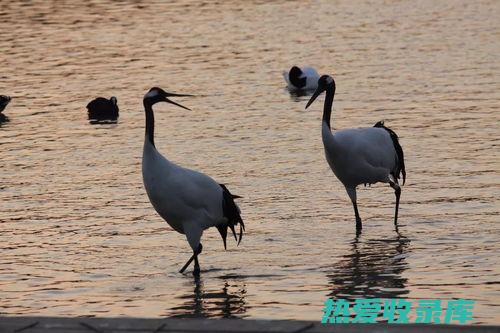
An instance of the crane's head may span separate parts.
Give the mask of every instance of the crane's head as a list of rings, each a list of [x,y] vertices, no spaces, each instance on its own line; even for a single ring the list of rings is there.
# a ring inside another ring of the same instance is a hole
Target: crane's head
[[[117,98],[114,96],[113,95],[110,99],[111,102],[115,105],[117,105]]]
[[[333,89],[331,90],[335,91],[335,83],[334,78],[328,75],[322,75],[318,80],[318,86],[317,88],[308,102],[305,108],[307,109],[314,101],[320,94],[328,89]]]
[[[168,99],[168,97],[183,97],[192,96],[194,95],[169,93],[160,88],[156,87],[152,87],[144,97],[144,104],[148,104],[152,106],[153,105],[159,102],[167,102],[188,110],[190,110],[190,109]]]

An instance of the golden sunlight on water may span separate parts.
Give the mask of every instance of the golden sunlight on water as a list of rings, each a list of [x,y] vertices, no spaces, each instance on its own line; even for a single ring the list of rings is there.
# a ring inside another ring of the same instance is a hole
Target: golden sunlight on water
[[[500,70],[500,5],[498,1],[220,1],[145,2],[141,1],[40,1],[4,1],[0,7],[1,55],[0,93],[14,98],[3,113],[11,120],[1,125],[0,209],[2,255],[0,259],[0,315],[182,316],[319,319],[326,297],[368,297],[422,299],[475,299],[474,323],[500,323],[499,212]],[[185,238],[170,229],[151,207],[143,188],[140,169],[144,128],[143,95],[152,85],[198,97],[178,100],[195,111],[190,112],[164,105],[156,106],[156,144],[160,151],[178,164],[202,171],[227,184],[238,195],[248,233],[238,248],[232,241],[225,252],[216,229],[205,232],[201,281],[176,273],[191,253]],[[381,184],[357,191],[364,233],[356,240],[352,208],[344,189],[326,165],[320,134],[321,102],[304,111],[308,97],[290,96],[280,73],[294,64],[307,64],[336,77],[337,90],[332,119],[334,129],[372,125],[382,119],[399,134],[405,151],[408,179],[402,193],[399,235],[392,229],[393,190]],[[117,96],[121,114],[117,124],[94,126],[87,123],[85,106],[94,96]]]

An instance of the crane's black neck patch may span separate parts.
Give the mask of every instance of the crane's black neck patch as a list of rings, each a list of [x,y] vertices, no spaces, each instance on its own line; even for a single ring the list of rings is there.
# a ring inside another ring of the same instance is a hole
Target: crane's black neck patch
[[[323,115],[322,119],[331,130],[331,116],[333,104],[333,101],[335,93],[335,85],[327,87],[324,105]]]
[[[154,148],[155,145],[154,142],[154,113],[151,104],[144,102],[145,112],[146,119],[145,134],[147,138]]]

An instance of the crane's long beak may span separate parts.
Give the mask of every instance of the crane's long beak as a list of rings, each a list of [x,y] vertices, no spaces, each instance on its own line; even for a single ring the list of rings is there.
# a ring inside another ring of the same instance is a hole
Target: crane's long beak
[[[192,110],[188,108],[169,99],[166,97],[193,97],[193,95],[187,94],[180,94],[170,93],[166,93],[165,97],[164,97],[166,102],[173,104],[177,106],[191,111]]]
[[[166,96],[169,97],[194,97],[194,95],[188,94],[184,94],[168,93],[167,91]]]
[[[310,99],[307,104],[305,108],[306,110],[314,101],[314,100],[325,90],[319,87],[315,90],[315,91]]]

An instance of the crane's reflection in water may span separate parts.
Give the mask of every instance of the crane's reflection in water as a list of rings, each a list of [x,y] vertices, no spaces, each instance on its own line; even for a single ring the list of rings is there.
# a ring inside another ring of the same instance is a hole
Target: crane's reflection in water
[[[237,281],[223,277],[215,281],[220,287],[216,288],[206,287],[203,282],[203,277],[194,278],[194,292],[180,297],[181,299],[185,299],[185,304],[171,308],[168,312],[168,316],[173,317],[182,317],[186,318],[193,317],[218,318],[241,318],[246,311],[246,300],[245,302],[246,289],[243,281]],[[193,284],[193,281],[188,282]]]
[[[402,298],[409,293],[407,286],[407,279],[402,276],[403,272],[409,268],[405,258],[408,256],[410,247],[410,240],[402,236],[398,233],[396,237],[391,239],[363,239],[360,237],[356,237],[351,244],[351,251],[342,258],[338,263],[333,266],[333,270],[327,274],[331,287],[331,292],[327,295],[331,298],[343,298],[347,300],[352,301],[357,298]]]

